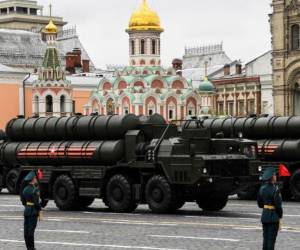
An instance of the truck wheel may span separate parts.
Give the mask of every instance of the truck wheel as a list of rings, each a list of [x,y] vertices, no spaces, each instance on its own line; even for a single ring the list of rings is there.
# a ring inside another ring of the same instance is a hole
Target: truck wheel
[[[53,188],[53,193],[54,201],[56,205],[60,210],[67,211],[76,208],[76,189],[74,183],[70,177],[65,175],[61,175],[55,180]]]
[[[13,169],[9,171],[6,176],[6,186],[10,194],[15,194],[13,195],[19,194],[19,189],[17,181],[18,182],[19,171],[15,169]]]
[[[95,199],[92,197],[79,197],[78,202],[78,207],[81,208],[85,208],[89,207],[93,203]]]
[[[300,169],[297,170],[293,173],[291,178],[290,181],[290,185],[292,194],[296,201],[300,201]]]
[[[134,200],[132,191],[132,187],[130,179],[126,176],[122,175],[116,175],[112,176],[107,184],[106,191],[106,197],[105,199],[109,208],[113,211],[116,212],[132,212],[137,208],[137,204]]]
[[[157,176],[153,176],[148,182],[146,186],[146,192],[145,190],[146,200],[150,208],[153,212],[158,213],[165,213],[175,209],[176,208],[175,203],[175,199],[171,186],[168,182],[165,177],[158,175]]]
[[[203,197],[199,199],[196,201],[199,207],[204,211],[209,211],[214,212],[222,210],[226,205],[228,201],[228,196],[226,195],[210,195],[212,196]]]

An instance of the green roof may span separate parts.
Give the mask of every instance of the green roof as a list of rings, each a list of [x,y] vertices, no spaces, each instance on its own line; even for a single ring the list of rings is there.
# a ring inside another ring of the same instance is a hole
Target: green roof
[[[57,49],[55,48],[47,48],[44,58],[43,65],[44,68],[53,68],[54,70],[58,67],[60,67],[59,53]]]
[[[199,86],[199,91],[202,92],[214,92],[215,90],[215,86],[206,78],[205,77],[204,81],[201,82]]]

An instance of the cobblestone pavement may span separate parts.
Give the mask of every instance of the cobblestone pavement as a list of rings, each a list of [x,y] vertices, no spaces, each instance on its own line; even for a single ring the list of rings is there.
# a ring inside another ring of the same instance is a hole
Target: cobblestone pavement
[[[207,250],[230,249],[261,249],[262,235],[260,220],[260,211],[257,207],[255,201],[242,201],[232,198],[225,209],[221,212],[215,213],[204,213],[193,203],[187,204],[175,214],[161,215],[152,214],[146,206],[140,206],[133,214],[118,214],[109,212],[100,200],[96,200],[88,211],[70,212],[60,212],[51,201],[44,213],[44,220],[39,223],[36,234],[36,247],[43,250],[58,249],[68,250],[73,249],[100,249],[115,250],[122,249],[145,250],[196,250],[203,249]],[[10,250],[17,249],[25,249],[23,241],[23,231],[22,227],[23,221],[22,213],[23,209],[17,196],[11,196],[4,193],[0,195],[0,249]],[[284,204],[284,226],[278,237],[277,248],[286,250],[299,249],[300,243],[300,204],[289,202]]]

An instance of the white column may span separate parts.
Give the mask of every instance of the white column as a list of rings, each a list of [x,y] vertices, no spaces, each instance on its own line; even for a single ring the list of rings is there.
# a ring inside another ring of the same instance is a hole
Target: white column
[[[39,101],[39,115],[43,117],[44,116],[46,116],[46,107],[45,98],[40,98]]]
[[[60,112],[60,98],[56,97],[53,97],[53,116],[55,116],[59,117],[61,113]]]

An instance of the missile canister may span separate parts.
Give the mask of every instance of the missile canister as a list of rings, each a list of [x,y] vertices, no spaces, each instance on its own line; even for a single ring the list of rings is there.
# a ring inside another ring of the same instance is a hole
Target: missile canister
[[[7,142],[1,145],[1,150],[0,161],[1,161],[10,165],[81,165],[114,165],[124,157],[124,140],[117,140],[115,141],[72,141],[38,142]]]
[[[125,115],[123,116],[115,115],[109,116],[85,116],[63,117],[48,117],[30,118],[26,119],[21,117],[13,119],[7,124],[6,133],[10,140],[17,141],[41,141],[64,140],[114,140],[123,139],[127,131],[137,129],[140,123],[138,117],[134,115]]]
[[[259,140],[257,141],[258,145],[258,152],[261,158],[266,159],[264,160],[285,161],[299,161],[300,159],[300,140]]]
[[[240,132],[242,133],[244,138],[255,139],[263,139],[267,138],[272,139],[296,139],[300,138],[300,116],[295,116],[291,117],[271,117],[249,118],[223,118],[207,119],[203,121],[203,126],[210,129],[212,137],[218,133],[223,132],[225,137],[230,137],[232,136],[237,137]],[[192,128],[196,126],[196,122],[187,123],[188,128]]]

